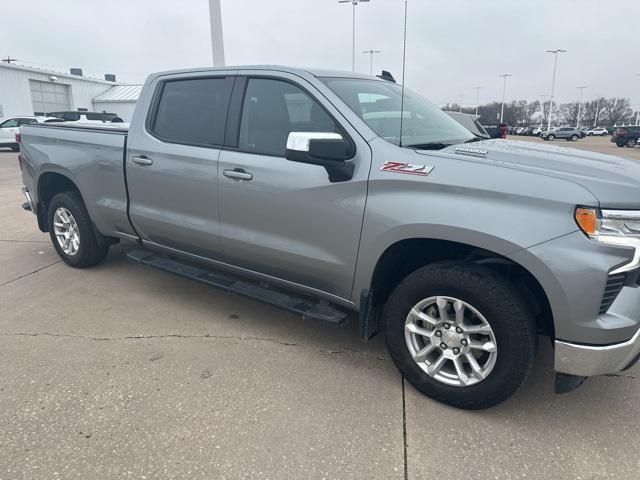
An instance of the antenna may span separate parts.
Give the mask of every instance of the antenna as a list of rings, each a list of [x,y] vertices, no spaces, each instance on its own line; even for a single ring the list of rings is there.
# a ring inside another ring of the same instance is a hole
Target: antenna
[[[399,146],[402,147],[403,122],[404,114],[404,104],[405,82],[406,51],[407,25],[407,6],[408,0],[404,0],[404,21],[403,44],[402,76],[401,95],[400,127]]]

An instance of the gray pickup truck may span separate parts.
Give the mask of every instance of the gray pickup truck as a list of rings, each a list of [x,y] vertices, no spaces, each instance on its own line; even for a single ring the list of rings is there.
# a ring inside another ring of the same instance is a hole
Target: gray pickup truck
[[[392,359],[408,382],[427,395],[460,408],[488,408],[512,396],[533,367],[539,334],[553,341],[556,392],[571,391],[589,376],[614,373],[634,365],[640,350],[640,164],[625,158],[531,143],[480,139],[409,89],[401,100],[401,87],[390,80],[348,73],[254,66],[168,72],[151,75],[145,84],[129,129],[51,125],[22,126],[20,162],[27,201],[22,207],[35,213],[41,231],[48,231],[59,255],[70,267],[87,268],[104,260],[111,245],[125,239],[138,245],[127,253],[132,260],[284,308],[328,325],[341,325],[356,317],[364,341],[383,331]]]

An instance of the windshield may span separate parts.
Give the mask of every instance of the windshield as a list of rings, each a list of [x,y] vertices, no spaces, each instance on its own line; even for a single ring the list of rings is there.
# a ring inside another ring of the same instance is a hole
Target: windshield
[[[394,144],[412,148],[441,148],[475,139],[471,133],[437,107],[410,90],[405,89],[402,129],[402,139],[400,139],[400,112],[402,108],[401,87],[396,84],[383,81],[347,78],[322,78],[323,82],[382,138]]]

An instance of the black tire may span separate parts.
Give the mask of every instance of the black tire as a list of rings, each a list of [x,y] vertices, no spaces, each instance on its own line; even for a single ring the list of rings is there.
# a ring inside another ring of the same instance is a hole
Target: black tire
[[[537,332],[535,323],[529,310],[518,294],[505,279],[487,268],[470,264],[435,263],[421,268],[404,278],[391,294],[384,311],[383,319],[387,346],[393,360],[405,379],[421,392],[434,399],[459,408],[468,409],[481,409],[494,406],[511,397],[525,380],[532,368],[537,348]],[[498,348],[495,366],[485,379],[473,385],[463,387],[445,384],[428,375],[413,359],[405,341],[405,321],[409,312],[419,301],[433,296],[449,296],[465,301],[476,308],[486,319],[492,327]]]
[[[578,139],[578,135],[575,134],[571,136],[570,140],[573,141],[577,141]]]
[[[109,245],[107,242],[99,242],[91,220],[80,194],[75,191],[69,191],[57,194],[49,202],[47,218],[51,240],[58,254],[64,262],[70,266],[77,268],[87,268],[102,262],[108,253]],[[70,255],[64,252],[56,237],[54,230],[54,214],[59,207],[63,207],[69,211],[74,218],[78,229],[80,241],[77,253]]]
[[[551,134],[547,136],[546,139],[546,140],[553,141],[555,138],[556,137],[552,134]]]
[[[625,147],[627,142],[624,140],[618,140],[617,142],[616,140],[616,145],[619,147]]]
[[[634,148],[637,144],[637,139],[633,138],[629,138],[626,143],[626,147],[630,148]]]

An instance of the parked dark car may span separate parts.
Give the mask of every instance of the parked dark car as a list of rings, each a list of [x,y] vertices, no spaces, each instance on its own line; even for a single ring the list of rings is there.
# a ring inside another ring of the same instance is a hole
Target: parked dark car
[[[640,126],[624,126],[616,128],[611,137],[611,142],[613,142],[619,147],[623,147],[625,146],[631,148],[635,147],[638,143],[638,139],[640,136]]]

